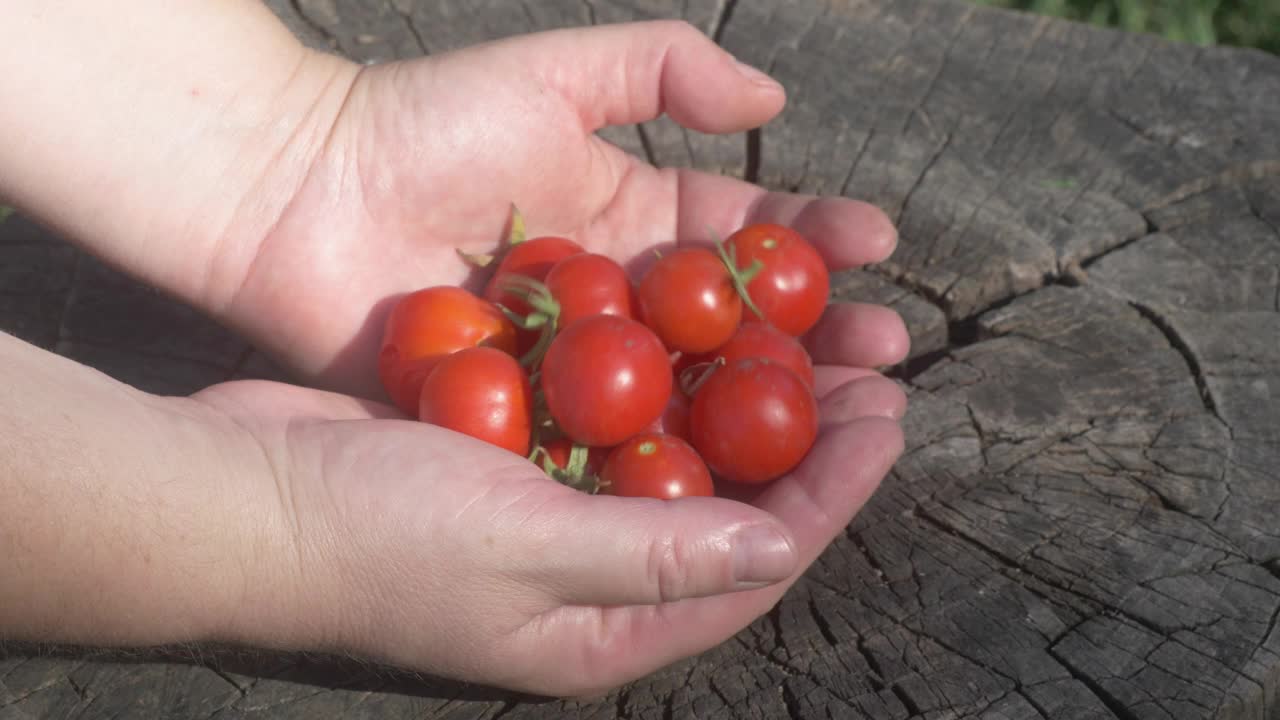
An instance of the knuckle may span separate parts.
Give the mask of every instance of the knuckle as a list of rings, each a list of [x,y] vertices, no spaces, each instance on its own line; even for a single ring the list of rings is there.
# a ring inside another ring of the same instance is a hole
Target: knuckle
[[[694,557],[689,545],[677,537],[672,536],[655,540],[650,546],[648,556],[646,577],[648,590],[652,593],[653,599],[658,602],[671,602],[688,596],[694,576]]]

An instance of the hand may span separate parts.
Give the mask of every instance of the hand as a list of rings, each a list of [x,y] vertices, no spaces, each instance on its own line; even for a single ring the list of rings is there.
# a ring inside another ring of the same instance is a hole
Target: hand
[[[721,499],[661,503],[585,496],[554,485],[521,459],[426,426],[370,418],[393,412],[323,394],[274,386],[223,386],[202,397],[238,416],[263,443],[299,463],[281,476],[294,526],[329,529],[315,536],[301,575],[331,602],[329,617],[296,614],[315,623],[283,645],[292,648],[326,637],[340,649],[439,674],[549,694],[583,694],[609,688],[724,641],[771,607],[861,507],[901,451],[902,392],[869,369],[902,360],[908,343],[899,317],[881,307],[834,304],[806,341],[817,363],[823,410],[823,435],[802,467],[745,504]],[[534,234],[565,234],[626,264],[667,242],[705,242],[707,226],[724,235],[748,221],[792,224],[815,243],[834,270],[882,260],[892,251],[897,236],[882,212],[860,202],[769,193],[748,184],[686,170],[656,170],[594,136],[600,126],[648,120],[663,111],[696,131],[735,132],[764,123],[782,108],[782,89],[739,67],[715,45],[684,24],[656,23],[527,36],[419,61],[363,69],[294,198],[261,243],[230,257],[249,257],[238,289],[229,306],[232,321],[313,381],[346,392],[380,398],[373,366],[383,315],[396,295],[428,285],[466,282],[469,272],[454,250],[489,251],[503,228],[509,203],[519,204]],[[749,554],[762,587],[747,589],[734,581],[734,547],[753,547],[737,537],[749,528],[768,529],[778,536],[776,552],[759,545]],[[259,634],[273,622],[243,623],[250,642],[271,642]]]
[[[721,498],[692,498],[669,502],[586,495],[553,482],[519,456],[429,425],[393,419],[395,409],[324,392],[258,381],[224,384],[201,392],[194,398],[246,429],[258,451],[241,466],[260,466],[263,454],[274,471],[251,496],[259,531],[274,540],[258,541],[235,616],[221,624],[218,639],[260,646],[351,653],[438,675],[548,695],[594,695],[723,642],[769,609],[858,510],[902,449],[896,422],[905,408],[902,393],[889,381],[871,376],[825,392],[822,404],[824,430],[810,456],[796,472],[768,487],[753,506]]]
[[[2,503],[25,511],[15,570],[17,597],[0,616],[0,631],[57,640],[122,642],[222,639],[279,647],[342,650],[455,677],[539,692],[574,695],[610,687],[722,641],[767,610],[853,516],[901,451],[902,392],[869,369],[902,360],[908,343],[898,316],[880,307],[836,305],[808,338],[822,396],[823,432],[806,463],[746,504],[723,499],[651,502],[579,495],[552,483],[524,460],[427,425],[400,420],[384,405],[266,382],[218,385],[189,400],[143,400],[110,386],[90,418],[77,391],[48,406],[23,474],[43,482],[0,483],[0,500],[52,487],[78,503],[58,524],[48,502]],[[683,24],[657,23],[528,36],[410,63],[368,68],[300,53],[262,25],[256,2],[185,5],[189,12],[163,15],[176,31],[153,34],[167,55],[190,57],[178,74],[94,25],[115,17],[89,3],[18,16],[1,46],[20,56],[29,45],[85,39],[95,58],[132,57],[127,104],[111,82],[80,84],[104,106],[92,122],[67,125],[71,107],[95,103],[49,90],[0,122],[32,140],[0,159],[16,169],[0,188],[111,262],[238,327],[311,381],[369,398],[380,395],[373,366],[381,316],[398,293],[467,277],[454,249],[489,250],[515,201],[536,233],[562,233],[625,262],[669,241],[704,242],[707,226],[724,235],[746,221],[781,221],[809,236],[834,270],[880,260],[892,251],[896,234],[881,212],[860,202],[771,194],[743,183],[688,171],[654,169],[595,138],[595,128],[667,114],[697,131],[734,132],[763,123],[783,105],[782,91],[743,72],[711,42]],[[39,79],[15,74],[19,89],[68,87],[84,62],[53,63]],[[105,527],[130,543],[68,546],[56,530]],[[85,426],[112,430],[81,473],[70,477],[66,466],[84,460]],[[775,551],[732,540],[746,528],[772,528],[782,539]],[[743,576],[765,585],[746,590],[734,581],[734,550],[743,546],[757,571]],[[20,394],[5,401],[0,417],[19,429],[34,401]],[[224,50],[245,37],[267,38],[248,61]],[[102,186],[120,190],[116,213],[96,212]],[[164,513],[94,513],[102,503],[150,510],[149,497]],[[147,435],[117,421],[125,410],[145,415]],[[55,453],[37,441],[53,428],[66,440]],[[104,61],[93,66],[115,81],[119,68]],[[138,408],[166,407],[163,422]],[[200,446],[200,463],[177,449]],[[210,525],[195,543],[190,525]],[[172,430],[182,442],[154,441]],[[166,10],[156,1],[137,13]]]
[[[707,242],[710,227],[723,237],[746,222],[772,221],[794,226],[818,245],[833,270],[884,260],[893,250],[897,234],[883,213],[866,203],[765,192],[751,184],[687,170],[655,169],[594,135],[601,126],[647,121],[663,112],[696,131],[737,132],[765,123],[784,105],[783,89],[759,73],[745,69],[696,30],[683,23],[657,22],[530,35],[430,58],[363,69],[353,81],[330,131],[309,131],[322,150],[291,152],[288,157],[314,158],[301,182],[286,162],[278,176],[298,186],[282,215],[267,222],[257,218],[244,227],[272,227],[268,235],[230,231],[217,276],[237,291],[225,302],[227,319],[308,380],[336,390],[382,399],[374,366],[383,318],[395,296],[429,285],[464,283],[469,271],[454,250],[491,251],[501,236],[512,201],[522,209],[532,234],[562,234],[624,263],[649,256],[650,249],[673,242]],[[870,367],[895,363],[905,356],[908,341],[899,317],[884,308],[865,305],[835,305],[812,335],[827,341],[810,343],[819,364]]]

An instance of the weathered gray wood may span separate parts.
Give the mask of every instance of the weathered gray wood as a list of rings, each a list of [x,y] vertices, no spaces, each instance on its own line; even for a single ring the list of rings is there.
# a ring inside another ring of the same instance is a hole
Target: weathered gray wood
[[[905,316],[916,360],[895,371],[911,392],[907,452],[866,509],[774,610],[728,643],[591,703],[545,703],[345,664],[273,657],[132,658],[77,654],[49,658],[25,648],[0,653],[0,717],[107,717],[127,711],[186,717],[643,718],[1280,718],[1280,275],[1280,59],[1254,52],[1195,48],[944,0],[556,1],[272,0],[271,5],[308,42],[365,61],[402,59],[529,31],[652,17],[685,17],[747,61],[770,70],[789,87],[789,110],[760,133],[755,158],[744,136],[707,138],[662,121],[604,132],[622,147],[656,162],[745,175],[750,165],[768,187],[861,197],[880,204],[900,223],[901,248],[888,263],[836,277],[836,297],[890,304]],[[236,337],[108,271],[18,218],[0,228],[0,327],[154,391],[189,392],[224,377],[283,377]]]

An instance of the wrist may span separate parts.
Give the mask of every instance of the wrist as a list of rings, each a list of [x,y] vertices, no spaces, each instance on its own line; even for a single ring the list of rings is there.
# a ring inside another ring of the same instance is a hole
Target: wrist
[[[111,264],[206,311],[215,310],[234,284],[238,258],[252,255],[258,234],[290,199],[289,181],[300,176],[323,141],[358,65],[306,49],[259,0],[198,0],[175,6],[162,0],[139,0],[123,10],[106,4],[82,2],[54,3],[36,13],[6,12],[0,26],[0,64],[32,70],[0,76],[0,97],[23,97],[23,103],[0,105],[0,136],[21,139],[0,145],[0,196]],[[154,25],[142,32],[120,31],[122,25]]]
[[[0,538],[0,637],[88,645],[154,645],[211,639],[244,588],[261,510],[250,504],[245,477],[261,472],[262,459],[241,453],[231,433],[177,401],[146,395],[74,363],[0,334],[0,378],[7,378],[0,402]]]

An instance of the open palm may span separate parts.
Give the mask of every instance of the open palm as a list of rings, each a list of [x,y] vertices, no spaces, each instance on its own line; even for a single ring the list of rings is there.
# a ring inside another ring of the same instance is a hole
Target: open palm
[[[341,598],[343,648],[435,672],[540,692],[573,693],[604,689],[721,642],[766,611],[853,517],[901,451],[902,392],[870,368],[902,360],[908,343],[899,317],[882,307],[833,304],[805,341],[816,362],[823,431],[805,463],[746,504],[713,497],[664,502],[588,496],[555,484],[521,458],[426,424],[403,421],[393,408],[326,392],[258,382],[213,387],[197,397],[247,427],[269,456],[287,458],[271,497],[288,497],[289,526],[330,528],[341,537],[320,543],[308,576],[320,596]],[[424,60],[362,69],[310,170],[282,216],[257,248],[229,313],[257,342],[317,384],[347,394],[380,399],[374,366],[382,320],[396,296],[425,286],[467,283],[470,271],[455,250],[492,251],[515,202],[535,234],[562,233],[633,268],[655,247],[708,240],[708,229],[724,235],[747,222],[767,221],[793,225],[816,244],[833,270],[881,260],[891,252],[897,236],[882,212],[860,202],[770,193],[740,181],[684,170],[657,170],[595,136],[601,126],[645,121],[664,113],[698,132],[737,132],[767,122],[785,102],[781,88],[743,69],[705,37],[682,23],[651,23],[531,35]],[[769,529],[785,551],[742,534],[751,527]]]
[[[594,135],[603,126],[649,120],[664,112],[697,131],[736,132],[764,123],[781,109],[785,97],[780,87],[740,71],[735,61],[688,25],[662,22],[532,35],[416,61],[364,69],[353,86],[319,156],[273,231],[262,240],[231,307],[235,322],[291,368],[328,388],[380,398],[374,364],[382,319],[396,296],[433,284],[464,284],[470,272],[454,250],[492,251],[501,237],[511,203],[519,205],[533,234],[563,234],[633,267],[653,248],[676,242],[707,242],[710,229],[723,236],[750,220],[790,223],[816,243],[833,269],[882,260],[892,251],[897,236],[882,212],[861,202],[769,193],[743,182],[688,170],[656,169]],[[836,338],[811,348],[818,363],[871,366],[896,362],[906,350],[906,338],[897,316],[876,306],[836,306],[813,336]]]

